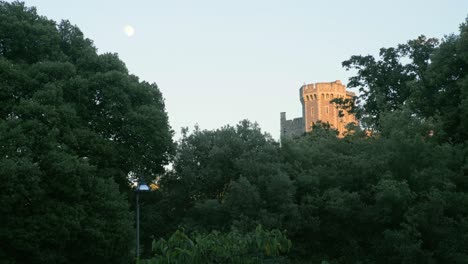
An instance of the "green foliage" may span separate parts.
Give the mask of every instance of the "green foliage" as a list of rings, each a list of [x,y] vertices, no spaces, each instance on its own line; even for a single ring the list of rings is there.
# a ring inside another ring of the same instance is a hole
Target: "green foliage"
[[[353,56],[348,60],[343,62],[344,68],[356,70],[357,74],[351,78],[348,87],[359,88],[361,94],[357,100],[357,104],[353,107],[344,102],[336,102],[344,107],[341,108],[356,113],[365,127],[379,131],[383,131],[380,125],[381,117],[387,113],[399,110],[406,110],[419,119],[431,119],[439,125],[431,132],[438,136],[440,141],[458,143],[464,143],[467,139],[468,101],[467,96],[468,86],[468,62],[467,58],[468,50],[468,18],[460,27],[460,34],[448,36],[440,42],[436,39],[422,36],[393,48],[381,48],[378,60],[371,55],[363,56]]]
[[[162,96],[156,85],[138,81],[137,77],[129,75],[124,63],[114,54],[98,55],[92,41],[84,38],[80,30],[65,20],[59,24],[38,15],[35,8],[29,8],[18,2],[8,3],[0,0],[0,178],[2,185],[0,192],[1,207],[0,234],[0,260],[9,263],[127,263],[132,259],[133,239],[133,215],[130,211],[127,197],[130,193],[129,176],[143,173],[150,179],[163,172],[163,166],[168,163],[173,146]]]
[[[266,220],[261,222],[268,228],[284,228],[288,223],[288,217],[295,213],[295,208],[293,203],[294,187],[289,177],[283,172],[279,153],[279,145],[272,140],[270,136],[262,133],[257,125],[243,120],[235,127],[227,126],[215,131],[202,131],[197,128],[191,135],[185,133],[178,146],[178,150],[174,165],[174,171],[162,177],[160,181],[162,191],[167,201],[177,200],[174,204],[172,216],[178,219],[184,219],[184,226],[189,230],[228,230],[234,222],[239,229],[249,230],[255,227],[262,218]]]
[[[343,62],[343,66],[347,69],[353,69],[357,70],[357,75],[350,78],[348,85],[351,88],[355,87],[360,89],[361,94],[359,97],[354,111],[366,127],[379,129],[379,123],[381,114],[385,112],[397,110],[407,103],[412,95],[414,84],[417,80],[425,80],[425,71],[428,67],[430,56],[436,47],[438,43],[437,39],[427,38],[421,35],[418,39],[410,41],[406,44],[402,44],[395,48],[381,48],[379,55],[381,60],[376,60],[373,56],[369,55],[365,56],[353,56],[348,60]],[[408,64],[403,62],[407,60],[411,61]]]
[[[359,262],[402,263],[455,262],[468,257],[468,251],[459,246],[468,242],[463,234],[466,227],[467,212],[464,208],[466,204],[466,185],[456,183],[467,176],[460,169],[465,161],[462,146],[442,145],[435,144],[427,134],[421,132],[427,129],[425,123],[418,122],[402,113],[396,112],[387,118],[398,122],[382,122],[382,134],[375,137],[357,137],[351,135],[341,139],[329,137],[306,137],[283,143],[284,158],[289,165],[288,174],[296,179],[297,189],[296,197],[299,204],[301,231],[290,235],[299,254],[306,256],[312,254],[317,261],[323,259],[332,260],[341,263]],[[451,203],[455,199],[460,203],[456,207]],[[441,248],[452,248],[447,251]]]
[[[257,137],[242,138],[245,126],[227,127],[214,131],[201,131],[197,129],[190,135],[186,133],[178,148],[177,162],[173,171],[161,179],[161,210],[172,212],[161,219],[175,228],[180,225],[190,231],[209,232],[214,229],[222,230],[224,236],[232,226],[242,234],[259,224],[272,228],[278,227],[285,228],[294,244],[289,260],[316,263],[323,261],[331,263],[399,263],[456,262],[468,258],[468,252],[462,245],[468,242],[465,232],[468,214],[466,173],[461,170],[466,162],[464,146],[441,144],[427,133],[436,126],[429,120],[421,120],[405,109],[382,114],[380,125],[381,132],[369,137],[358,127],[349,127],[353,130],[343,139],[336,138],[336,132],[325,126],[316,126],[312,133],[296,139],[282,142],[281,148],[273,142],[254,125],[246,126],[252,135],[253,129]],[[225,175],[225,170],[215,170],[219,166],[225,166],[231,174],[218,189],[207,190],[200,183]],[[158,236],[166,236],[171,233],[169,227],[165,233],[159,231]],[[231,150],[244,150],[240,154]],[[231,144],[221,152],[225,144]],[[215,156],[223,152],[222,158]]]
[[[285,235],[278,230],[267,231],[258,225],[254,232],[242,234],[235,230],[228,233],[220,233],[216,231],[206,234],[195,233],[192,237],[187,236],[184,232],[177,230],[167,241],[163,239],[153,242],[153,249],[155,256],[151,259],[142,262],[147,264],[172,263],[245,263],[286,263],[286,259],[281,256],[289,252],[291,245],[291,241],[287,239]]]

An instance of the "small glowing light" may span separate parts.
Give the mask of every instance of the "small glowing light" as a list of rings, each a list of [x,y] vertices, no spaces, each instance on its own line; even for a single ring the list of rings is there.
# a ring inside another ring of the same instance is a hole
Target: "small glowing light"
[[[125,25],[123,29],[123,31],[128,37],[132,37],[135,33],[135,29],[130,25]]]

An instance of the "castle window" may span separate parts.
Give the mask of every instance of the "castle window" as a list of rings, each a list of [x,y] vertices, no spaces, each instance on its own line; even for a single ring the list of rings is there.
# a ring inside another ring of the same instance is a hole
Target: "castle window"
[[[334,98],[334,96],[335,95],[331,94],[331,98]]]
[[[323,93],[322,94],[322,99],[325,99],[325,97]]]
[[[326,94],[326,99],[329,99],[329,94]]]
[[[314,99],[317,100],[317,96],[318,95],[314,94]]]
[[[314,111],[312,110],[314,110],[312,106],[311,110],[311,114],[312,116]]]
[[[329,107],[327,105],[326,110],[327,115],[329,112]]]

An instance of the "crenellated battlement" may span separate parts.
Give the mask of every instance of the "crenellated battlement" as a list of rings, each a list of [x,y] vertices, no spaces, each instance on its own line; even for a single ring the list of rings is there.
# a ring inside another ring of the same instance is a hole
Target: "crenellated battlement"
[[[312,84],[307,84],[303,85],[300,89],[300,98],[301,102],[307,101],[318,100],[331,100],[335,98],[345,98],[349,95],[347,95],[346,87],[341,83],[342,82],[338,80],[334,82],[324,82]]]

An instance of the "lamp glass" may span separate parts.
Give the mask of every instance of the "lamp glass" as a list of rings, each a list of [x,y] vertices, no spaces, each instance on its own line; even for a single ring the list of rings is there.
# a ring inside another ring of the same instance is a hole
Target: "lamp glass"
[[[144,183],[140,183],[139,185],[138,183],[137,190],[138,191],[149,191],[150,189],[150,187]]]

